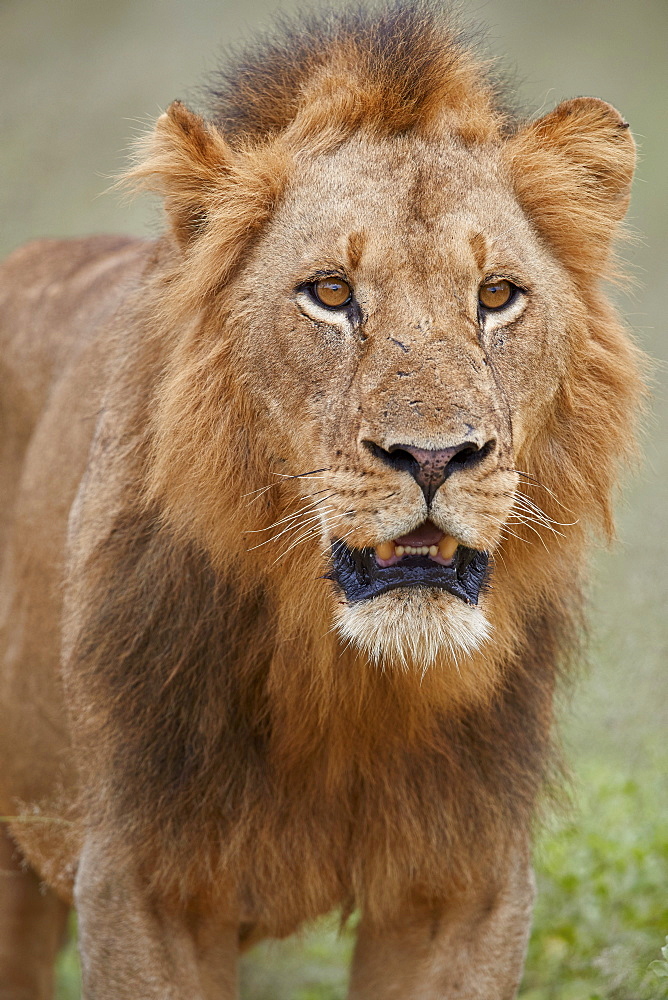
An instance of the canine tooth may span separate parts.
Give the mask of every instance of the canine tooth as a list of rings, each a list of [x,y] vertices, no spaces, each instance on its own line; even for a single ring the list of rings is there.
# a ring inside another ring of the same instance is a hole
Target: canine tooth
[[[403,556],[405,553],[406,549],[404,546],[398,545],[396,546],[395,547],[395,554],[398,556]]]
[[[391,559],[395,553],[395,548],[393,542],[384,542],[376,547],[376,552],[378,557],[383,560]]]
[[[437,545],[431,545],[428,550],[429,555],[431,556],[435,556],[437,555],[439,550]]]
[[[453,557],[459,543],[456,539],[451,536],[445,536],[440,542],[438,546],[438,553],[442,558],[447,560]]]

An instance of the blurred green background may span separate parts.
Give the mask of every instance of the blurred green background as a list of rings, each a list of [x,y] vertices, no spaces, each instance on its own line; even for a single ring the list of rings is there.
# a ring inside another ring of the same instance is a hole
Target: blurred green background
[[[573,807],[549,821],[539,836],[536,853],[540,893],[522,1000],[647,1000],[668,997],[668,965],[659,952],[668,931],[667,731],[668,552],[665,485],[668,461],[666,371],[666,276],[668,272],[668,5],[665,0],[470,0],[461,4],[463,15],[486,27],[488,51],[505,59],[523,99],[538,111],[547,110],[564,97],[586,94],[602,97],[616,105],[631,124],[642,151],[630,219],[640,239],[626,253],[637,288],[620,303],[642,345],[660,362],[655,369],[652,413],[646,427],[644,464],[620,501],[620,542],[612,553],[597,553],[592,582],[591,665],[563,713],[564,740],[573,770]],[[198,87],[221,58],[224,46],[241,40],[278,10],[295,6],[267,0],[105,0],[0,0],[0,79],[3,93],[0,140],[0,249],[7,251],[30,237],[108,231],[144,233],[159,231],[160,215],[143,201],[122,207],[115,195],[104,194],[111,176],[122,168],[128,141],[177,96],[199,107]],[[296,941],[259,947],[243,962],[243,1000],[337,1000],[344,996],[350,934],[339,936],[333,919]],[[75,1000],[79,992],[74,945],[69,946],[59,969],[59,1000]]]

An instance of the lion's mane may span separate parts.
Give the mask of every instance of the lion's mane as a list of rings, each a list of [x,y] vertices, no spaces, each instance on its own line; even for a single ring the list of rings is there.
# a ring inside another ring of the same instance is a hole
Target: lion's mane
[[[333,905],[364,905],[372,918],[392,910],[406,885],[445,893],[484,871],[498,846],[531,824],[538,789],[551,771],[551,706],[555,678],[577,640],[583,557],[592,528],[612,532],[611,495],[621,462],[631,453],[639,384],[636,354],[599,285],[610,271],[609,234],[619,219],[599,197],[600,185],[624,185],[624,165],[611,177],[602,160],[595,184],[568,156],[543,151],[532,128],[509,112],[497,83],[446,24],[434,3],[331,15],[324,28],[300,21],[243,57],[214,85],[208,123],[174,104],[145,145],[129,179],[164,195],[170,225],[134,304],[135,346],[113,373],[117,439],[127,458],[112,531],[97,545],[80,598],[85,625],[73,638],[70,687],[80,725],[83,771],[105,775],[86,814],[110,816],[155,884],[169,884],[183,897],[235,887],[255,912],[267,913],[271,933],[282,934]],[[508,171],[533,226],[566,266],[576,286],[571,361],[547,421],[528,437],[518,465],[525,475],[524,491],[554,520],[570,526],[550,538],[548,555],[523,524],[504,543],[491,584],[496,617],[494,639],[475,655],[466,681],[451,669],[420,672],[372,669],[359,652],[343,650],[331,629],[330,598],[317,555],[299,551],[273,566],[271,547],[249,555],[247,533],[285,515],[296,487],[285,481],[253,505],[248,498],[271,482],[262,422],[233,332],[247,321],[249,305],[234,298],[234,274],[277,203],[298,157],[333,149],[358,129],[374,135],[435,135],[445,124],[464,144],[506,143]],[[572,141],[564,121],[563,147]]]

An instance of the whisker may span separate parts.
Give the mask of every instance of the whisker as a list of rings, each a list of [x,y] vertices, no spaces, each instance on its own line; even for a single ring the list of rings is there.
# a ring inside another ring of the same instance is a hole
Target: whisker
[[[269,473],[272,475],[288,479],[297,479],[308,478],[318,473],[330,471],[327,467],[322,469],[317,469],[310,472],[294,475],[285,474],[274,472]],[[245,498],[257,494],[261,495],[267,491],[279,485],[279,483],[272,483],[241,495],[241,498]],[[320,478],[327,478],[325,477],[317,477]]]
[[[516,495],[516,500],[519,501],[520,505],[530,510],[537,516],[547,524],[555,525],[559,527],[568,527],[577,525],[579,522],[579,518],[572,522],[559,522],[546,513],[543,509],[524,494],[519,491]]]
[[[522,500],[518,495],[514,500],[510,513],[516,513],[524,517],[528,517],[533,520],[540,521],[543,525],[551,530],[553,525],[560,527],[568,526],[556,521],[548,515],[537,506],[528,504]]]
[[[495,562],[497,557],[502,561],[504,567],[507,572],[507,564],[505,563],[505,559],[501,550],[499,546],[491,552],[491,557]]]
[[[319,534],[318,526],[314,525],[295,539],[283,552],[279,554],[273,562],[272,566],[274,565],[283,558],[291,551],[300,544],[309,540],[318,538],[320,533]]]
[[[248,497],[252,497],[257,500],[261,495],[279,484],[273,483],[249,492],[248,492],[241,495],[241,499]]]
[[[290,524],[279,533],[247,549],[247,551],[252,551],[269,543],[276,541],[287,533],[297,530],[312,522],[321,521],[320,514],[316,514],[302,522]]]
[[[508,537],[512,537],[526,544],[530,544],[531,539],[523,538],[511,530],[505,525],[500,532],[500,539],[507,539]]]
[[[268,531],[283,524],[300,519],[305,514],[309,513],[309,509],[303,507],[297,511],[265,527],[258,529],[247,529],[245,533],[249,534],[254,533],[259,533],[264,531]]]
[[[500,526],[502,530],[501,533],[502,537],[505,530],[509,536],[510,535],[518,540],[528,544],[530,540],[522,537],[518,535],[514,532],[507,528],[508,522],[489,514],[483,514],[484,517]]]
[[[515,502],[508,515],[508,523],[523,524],[530,528],[533,525],[537,525],[550,531],[554,534],[564,535],[552,525],[550,520],[539,511],[537,512],[524,507],[520,504]]]
[[[290,480],[314,477],[319,473],[331,471],[327,468],[322,468],[320,469],[316,469],[309,472],[294,475],[272,472],[269,474]],[[321,479],[326,477],[317,477]]]
[[[532,485],[545,490],[562,508],[570,513],[574,512],[561,502],[554,492],[530,474],[521,470],[515,469],[510,469],[507,471],[511,471],[523,477]]]
[[[518,524],[523,524],[531,530],[539,534],[539,533],[534,525],[537,525],[549,531],[553,534],[562,537],[566,537],[563,532],[561,532],[552,526],[540,520],[521,513],[516,511],[516,519],[509,518],[507,523]]]
[[[249,529],[244,533],[258,533],[269,530],[282,524],[299,518],[302,514],[311,512],[320,504],[325,502],[330,499],[335,494],[330,494],[329,496],[320,498],[322,499],[312,502],[309,499],[308,503],[297,511],[275,522],[271,525],[257,529]]]
[[[531,524],[527,521],[520,518],[516,521],[509,521],[505,523],[510,524],[522,524],[530,530],[536,535],[547,552],[549,553],[549,550],[542,536],[538,530]],[[528,541],[528,538],[523,540]],[[515,537],[521,537],[516,535]]]
[[[291,551],[298,545],[312,538],[318,537],[319,533],[315,524],[306,531],[291,543],[288,548],[281,553],[274,561],[271,565],[274,565]],[[344,512],[334,519],[334,523],[336,523],[344,517],[346,516]],[[320,518],[318,517],[318,521],[322,523]]]
[[[563,533],[556,529],[560,527],[568,527],[575,526],[578,522],[577,518],[574,522],[559,522],[548,514],[537,504],[520,491],[515,494],[514,501],[514,506],[517,513],[522,517],[526,518],[540,524],[555,534],[565,537]]]
[[[335,541],[338,543],[345,542],[346,539],[355,531],[357,526],[353,526],[343,535],[336,538]],[[347,512],[342,516],[348,516],[349,512]],[[323,549],[323,555],[327,550],[328,549]],[[331,541],[330,539],[329,547],[331,547]]]
[[[513,499],[514,506],[533,513],[540,517],[548,523],[553,520],[545,511],[520,492],[518,491]]]

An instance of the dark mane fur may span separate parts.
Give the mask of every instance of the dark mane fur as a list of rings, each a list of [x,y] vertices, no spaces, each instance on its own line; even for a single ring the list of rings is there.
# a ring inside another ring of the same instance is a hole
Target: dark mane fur
[[[261,589],[244,593],[212,570],[202,552],[171,537],[153,514],[135,512],[122,519],[96,553],[96,582],[89,594],[91,613],[74,655],[86,680],[86,697],[105,709],[89,719],[90,743],[81,746],[87,767],[109,774],[108,799],[87,803],[87,813],[113,822],[149,879],[185,897],[209,895],[232,884],[254,913],[273,913],[272,933],[282,935],[344,899],[349,910],[361,905],[378,920],[401,904],[393,893],[410,884],[420,894],[455,892],[490,867],[505,835],[531,825],[537,791],[553,770],[549,717],[557,663],[562,662],[574,633],[565,608],[545,607],[530,618],[521,655],[507,665],[506,683],[491,703],[456,718],[435,714],[429,730],[412,739],[369,723],[369,714],[393,727],[401,719],[394,682],[381,672],[371,672],[366,699],[344,701],[353,679],[341,678],[335,711],[328,718],[308,717],[310,693],[302,690],[303,728],[311,748],[296,766],[283,766],[280,745],[286,734],[272,732],[278,700],[272,691],[271,660],[276,651],[270,600]],[[283,894],[285,882],[301,886],[298,892]]]
[[[283,131],[293,121],[314,81],[327,72],[341,59],[351,79],[357,80],[360,93],[367,89],[383,93],[387,112],[394,106],[416,116],[441,92],[445,80],[452,80],[471,63],[471,49],[476,46],[478,33],[460,24],[450,4],[441,0],[395,0],[389,4],[336,6],[316,13],[304,12],[292,17],[277,17],[272,31],[257,39],[256,44],[230,56],[225,66],[214,77],[206,95],[210,118],[233,140],[263,137]],[[477,64],[475,68],[479,90],[500,118],[505,117],[510,106],[503,81],[490,64]]]

